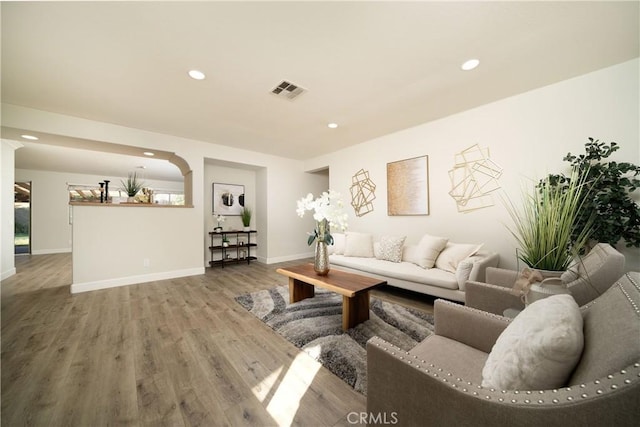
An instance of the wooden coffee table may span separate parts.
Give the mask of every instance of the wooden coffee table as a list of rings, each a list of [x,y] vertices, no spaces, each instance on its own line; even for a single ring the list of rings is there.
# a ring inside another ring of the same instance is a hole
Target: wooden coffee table
[[[386,281],[356,274],[332,269],[327,276],[319,276],[315,272],[312,264],[304,264],[291,267],[276,269],[277,272],[289,277],[289,284],[290,304],[304,299],[314,297],[316,286],[335,292],[343,296],[342,326],[344,331],[364,321],[369,320],[369,291],[374,288],[387,283]]]

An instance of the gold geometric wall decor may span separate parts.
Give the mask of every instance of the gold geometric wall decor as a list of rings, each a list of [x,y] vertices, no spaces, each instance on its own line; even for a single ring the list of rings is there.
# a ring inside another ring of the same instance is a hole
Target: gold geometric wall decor
[[[458,211],[464,213],[494,205],[493,198],[490,193],[500,188],[498,180],[502,174],[503,169],[490,159],[489,148],[482,149],[479,145],[475,144],[455,155],[453,169],[449,170],[449,176],[451,183],[451,189],[449,193],[456,202]]]
[[[399,215],[429,215],[428,155],[415,158],[387,163],[387,183],[388,215],[392,216]]]
[[[352,184],[350,188],[351,196],[352,200],[351,204],[354,209],[357,216],[360,217],[373,211],[373,201],[375,198],[375,192],[376,186],[369,177],[369,172],[361,168],[352,178]]]

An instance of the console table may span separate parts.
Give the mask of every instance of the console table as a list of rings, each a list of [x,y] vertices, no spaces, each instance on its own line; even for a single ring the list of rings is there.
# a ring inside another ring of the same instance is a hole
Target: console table
[[[258,232],[255,230],[246,231],[240,230],[228,230],[230,231],[209,232],[210,238],[210,261],[209,263],[211,267],[219,265],[223,268],[226,263],[237,263],[246,261],[248,265],[251,260],[257,260],[256,256],[251,254],[251,249],[258,245],[251,242],[251,236]],[[227,241],[226,245],[223,243]]]

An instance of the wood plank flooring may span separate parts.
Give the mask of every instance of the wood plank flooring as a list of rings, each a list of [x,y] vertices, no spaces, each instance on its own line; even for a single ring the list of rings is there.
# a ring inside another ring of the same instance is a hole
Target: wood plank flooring
[[[365,410],[365,398],[240,307],[233,299],[240,294],[287,284],[287,278],[274,272],[276,268],[297,264],[301,261],[269,265],[255,263],[207,270],[205,275],[155,282],[71,295],[71,258],[69,254],[16,256],[17,274],[1,282],[1,422],[3,426],[91,426],[114,425],[149,426],[228,426],[261,425],[348,426],[347,414]],[[433,299],[388,289],[373,292],[377,296],[431,311]]]

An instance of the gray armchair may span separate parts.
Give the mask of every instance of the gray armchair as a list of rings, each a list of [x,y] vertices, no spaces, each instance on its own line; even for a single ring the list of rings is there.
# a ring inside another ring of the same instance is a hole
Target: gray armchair
[[[373,425],[392,421],[399,426],[543,426],[547,427],[572,425],[589,426],[636,426],[640,417],[640,284],[640,273],[627,273],[592,303],[582,307],[585,345],[581,357],[566,386],[552,390],[497,390],[480,387],[483,366],[495,341],[510,321],[504,317],[441,300],[435,301],[435,333],[407,353],[374,336],[367,344],[368,387],[367,408],[369,420]]]
[[[567,273],[563,274],[563,279],[569,292],[580,306],[592,301],[607,290],[624,272],[625,257],[610,245],[605,243],[599,243],[593,247],[589,253],[580,259],[576,265]],[[520,297],[511,293],[512,288],[520,273],[518,271],[489,267],[486,271],[485,282],[466,281],[465,305],[502,316],[507,309],[523,310],[524,305]]]

